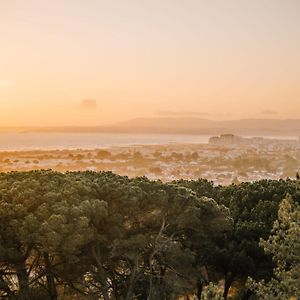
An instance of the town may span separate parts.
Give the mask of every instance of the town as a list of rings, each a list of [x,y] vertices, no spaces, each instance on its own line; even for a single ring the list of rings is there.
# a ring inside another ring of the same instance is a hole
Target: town
[[[0,152],[0,172],[36,170],[41,169],[51,169],[63,172],[70,171],[109,171],[130,177],[145,176],[153,180],[161,180],[165,182],[180,179],[193,179],[204,178],[218,185],[228,185],[234,183],[256,181],[262,179],[279,179],[294,178],[300,169],[300,144],[298,140],[288,140],[257,138],[245,138],[228,134],[217,137],[212,137],[207,144],[185,144],[147,145],[116,147],[98,149],[56,150],[12,151]]]

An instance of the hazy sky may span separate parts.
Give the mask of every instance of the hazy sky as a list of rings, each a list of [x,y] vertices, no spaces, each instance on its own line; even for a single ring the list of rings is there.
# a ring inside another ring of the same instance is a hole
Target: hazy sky
[[[117,0],[0,0],[0,126],[29,125],[98,125],[136,117],[155,116],[195,116],[212,119],[231,119],[248,117],[265,118],[300,118],[300,0]]]

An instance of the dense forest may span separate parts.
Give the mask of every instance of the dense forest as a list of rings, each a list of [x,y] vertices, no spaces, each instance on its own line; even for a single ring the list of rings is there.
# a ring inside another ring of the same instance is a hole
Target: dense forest
[[[182,299],[297,299],[300,295],[300,233],[299,224],[300,216],[299,205],[300,201],[299,180],[270,180],[226,186],[217,186],[206,180],[189,181],[183,180],[172,182],[151,181],[144,177],[131,179],[108,172],[62,172],[40,171],[0,173],[0,296],[4,299],[36,300],[75,299],[153,300]]]

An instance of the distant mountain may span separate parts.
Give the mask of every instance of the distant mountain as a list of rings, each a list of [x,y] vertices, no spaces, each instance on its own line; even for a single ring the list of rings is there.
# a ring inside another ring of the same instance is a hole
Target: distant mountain
[[[176,133],[191,133],[214,134],[228,133],[254,135],[289,135],[296,136],[300,135],[300,119],[246,119],[222,121],[217,121],[198,118],[176,117],[163,117],[159,118],[139,118],[117,123],[107,128],[129,132],[153,132]]]
[[[51,127],[4,128],[0,128],[0,132],[82,132],[123,133],[149,133],[198,134],[217,135],[227,133],[239,135],[287,136],[300,136],[300,119],[247,119],[220,121],[209,120],[195,117],[161,117],[159,118],[138,118],[104,126]]]
[[[217,122],[215,121],[204,119],[192,117],[193,118],[183,117],[161,117],[159,118],[138,118],[118,123],[113,125],[114,127],[133,128],[149,128],[172,129],[197,129],[210,128],[214,127]]]

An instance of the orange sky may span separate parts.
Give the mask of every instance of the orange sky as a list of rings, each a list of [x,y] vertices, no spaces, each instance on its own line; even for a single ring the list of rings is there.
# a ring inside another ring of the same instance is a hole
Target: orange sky
[[[184,0],[47,0],[0,0],[0,126],[38,125],[42,126],[65,125],[100,125],[137,117],[158,116],[195,116],[212,119],[261,118],[300,118],[300,0],[294,0]]]

